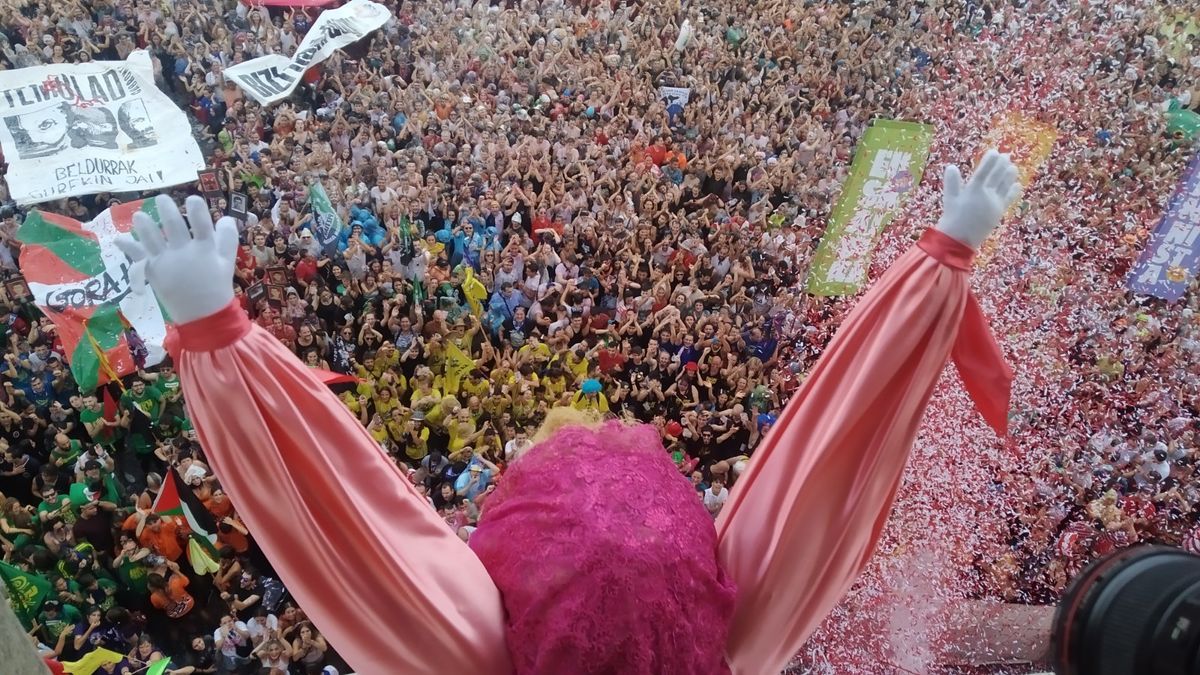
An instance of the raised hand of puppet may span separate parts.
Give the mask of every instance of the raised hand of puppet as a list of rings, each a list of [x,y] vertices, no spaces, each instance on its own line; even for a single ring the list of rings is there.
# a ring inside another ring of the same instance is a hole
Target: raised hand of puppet
[[[117,239],[116,244],[134,263],[130,273],[131,285],[135,292],[141,292],[148,281],[153,287],[160,301],[176,324],[186,323],[215,314],[226,307],[233,299],[232,282],[238,235],[234,218],[223,217],[214,225],[207,205],[202,197],[192,196],[186,200],[187,223],[173,201],[164,194],[154,198],[162,228],[147,213],[139,212],[133,215],[133,226],[136,239],[127,235]]]
[[[1018,170],[1009,157],[993,149],[985,154],[978,168],[964,187],[961,171],[954,165],[947,165],[944,174],[943,214],[935,229],[977,250],[1001,221],[1004,214],[1020,194],[1021,186],[1017,181]]]

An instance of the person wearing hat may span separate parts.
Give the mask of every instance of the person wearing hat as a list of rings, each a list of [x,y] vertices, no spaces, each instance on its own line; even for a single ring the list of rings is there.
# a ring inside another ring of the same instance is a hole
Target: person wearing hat
[[[471,459],[466,471],[459,475],[454,486],[457,495],[468,500],[473,500],[488,489],[494,475],[499,475],[499,468],[494,464],[477,453]]]
[[[579,391],[572,397],[571,407],[577,410],[591,410],[602,414],[610,412],[607,398],[602,392],[602,386],[599,380],[592,378],[584,381]]]
[[[47,645],[58,645],[60,654],[62,646],[59,641],[71,634],[75,625],[83,621],[83,617],[79,609],[70,604],[64,604],[55,598],[44,601],[36,622],[40,625],[39,635]]]

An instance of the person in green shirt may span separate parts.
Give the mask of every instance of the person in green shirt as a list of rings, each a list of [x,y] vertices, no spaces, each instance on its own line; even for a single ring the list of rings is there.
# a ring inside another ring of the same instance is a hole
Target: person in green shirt
[[[178,417],[184,416],[181,380],[170,362],[164,362],[159,367],[159,371],[155,373],[140,371],[138,376],[151,383],[153,388],[156,388],[162,392],[162,407],[161,416],[172,414]]]
[[[164,396],[161,390],[155,386],[148,386],[146,382],[140,379],[134,381],[128,390],[121,396],[121,408],[135,414],[140,413],[146,416],[152,424],[156,423],[162,410],[162,403]]]
[[[42,604],[42,609],[37,618],[37,622],[41,627],[43,641],[50,646],[56,644],[64,631],[72,630],[75,624],[82,622],[83,618],[79,609],[70,604],[64,604],[57,600],[47,600]]]
[[[78,517],[77,509],[68,495],[60,495],[55,487],[47,486],[43,491],[43,500],[38,507],[39,521],[44,522],[55,516],[61,517],[64,523],[72,526]]]
[[[83,448],[81,442],[61,433],[55,435],[55,445],[49,456],[49,461],[62,472],[68,472],[72,471],[77,460],[83,452]]]
[[[82,408],[80,412],[80,420],[94,441],[108,449],[112,451],[120,437],[121,427],[121,420],[105,420],[103,407],[96,395],[89,395],[84,398]]]
[[[133,596],[144,599],[148,594],[148,576],[151,571],[145,560],[152,554],[147,548],[139,547],[136,541],[128,534],[121,534],[120,539],[120,551],[112,563],[122,584]]]
[[[152,455],[155,445],[152,429],[157,423],[162,411],[163,394],[157,387],[149,386],[142,380],[135,380],[127,391],[122,395],[120,404],[123,412],[127,412],[129,421],[128,428],[127,446],[134,451],[139,458],[143,458],[142,465],[146,469],[145,458]]]

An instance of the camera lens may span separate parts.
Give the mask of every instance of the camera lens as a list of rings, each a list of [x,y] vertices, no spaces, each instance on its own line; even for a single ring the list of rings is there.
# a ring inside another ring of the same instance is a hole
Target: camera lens
[[[1068,588],[1056,613],[1052,640],[1054,671],[1060,675],[1200,675],[1200,558],[1174,548],[1147,546],[1127,549],[1096,561],[1082,572]]]

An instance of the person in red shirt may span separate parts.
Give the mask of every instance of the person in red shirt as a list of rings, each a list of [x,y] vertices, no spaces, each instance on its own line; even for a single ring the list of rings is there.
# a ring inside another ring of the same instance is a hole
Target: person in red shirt
[[[291,326],[284,323],[281,315],[277,312],[273,312],[271,322],[271,326],[267,329],[271,334],[282,342],[291,351],[295,352],[296,330]]]
[[[561,239],[563,231],[563,225],[555,219],[553,221],[546,209],[540,209],[533,218],[531,224],[531,231],[533,239],[537,243],[541,243],[542,238],[544,231],[551,230]]]
[[[302,287],[307,288],[312,281],[316,278],[320,267],[324,266],[325,261],[318,262],[311,250],[305,250],[300,261],[296,263],[294,270],[295,279]]]

